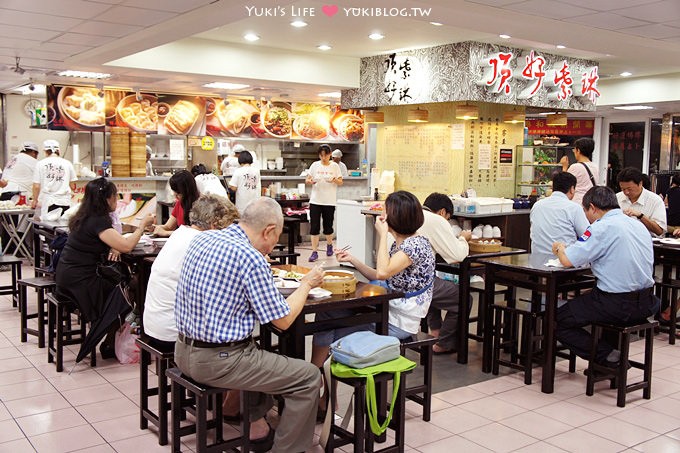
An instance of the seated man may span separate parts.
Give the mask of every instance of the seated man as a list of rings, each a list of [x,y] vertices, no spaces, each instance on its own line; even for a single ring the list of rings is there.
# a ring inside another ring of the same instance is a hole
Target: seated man
[[[279,329],[285,330],[292,325],[304,306],[310,289],[321,284],[323,275],[320,268],[313,269],[302,280],[299,287],[286,300],[274,285],[271,270],[264,257],[277,243],[283,227],[283,216],[279,204],[271,198],[262,197],[250,202],[243,212],[239,224],[234,224],[223,230],[212,230],[199,233],[191,242],[183,263],[176,295],[175,316],[179,336],[175,348],[175,360],[182,372],[197,381],[211,386],[260,392],[256,401],[251,401],[251,434],[253,451],[300,452],[308,450],[312,444],[321,378],[318,368],[305,361],[291,358],[259,349],[253,341],[252,334],[255,323],[265,324],[270,322]],[[263,417],[272,405],[271,394],[283,395],[285,406],[275,435]]]
[[[589,293],[577,297],[558,308],[556,316],[557,327],[556,338],[580,357],[588,359],[590,355],[591,341],[590,335],[583,327],[595,322],[606,322],[618,324],[635,324],[656,313],[659,308],[659,301],[653,294],[653,250],[651,238],[641,223],[625,215],[618,206],[616,196],[610,188],[596,185],[586,193],[582,201],[586,216],[591,223],[588,231],[579,240],[568,247],[563,242],[554,242],[553,251],[565,267],[590,265],[592,272],[597,279],[597,286]],[[602,340],[599,345],[595,362],[615,368],[619,360],[619,351]]]
[[[531,226],[530,233],[532,253],[552,254],[552,244],[557,241],[570,245],[583,235],[589,225],[581,206],[571,201],[574,197],[577,180],[575,176],[568,172],[558,172],[552,178],[552,195],[536,202],[531,210],[530,217]]]
[[[667,228],[666,217],[666,212],[663,200],[660,196],[648,190],[643,187],[644,177],[643,173],[637,169],[632,167],[626,167],[618,175],[617,180],[621,191],[616,196],[620,207],[626,215],[637,218],[647,229],[652,235],[661,236],[665,233]]]
[[[447,195],[440,193],[432,193],[426,199],[423,204],[424,223],[418,231],[418,234],[428,239],[435,253],[449,264],[457,263],[465,259],[469,253],[468,242],[471,236],[470,231],[463,231],[456,237],[451,226],[448,221],[453,213],[453,203]],[[442,354],[453,353],[457,351],[457,336],[459,309],[459,287],[456,283],[435,277],[432,300],[427,316],[427,322],[433,336],[438,337],[438,342],[433,347],[434,354]],[[442,323],[441,313],[442,309],[447,312]]]

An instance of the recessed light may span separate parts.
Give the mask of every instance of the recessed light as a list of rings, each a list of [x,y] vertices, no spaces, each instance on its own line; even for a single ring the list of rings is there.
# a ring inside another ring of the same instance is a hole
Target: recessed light
[[[501,34],[498,36],[502,39],[511,39],[511,36],[506,34]]]
[[[651,106],[639,105],[632,105],[628,106],[617,106],[613,107],[613,109],[622,110],[646,110],[653,109],[655,108]]]
[[[304,21],[300,19],[297,19],[292,22],[291,21],[291,26],[298,28],[301,28],[307,26],[308,24]]]
[[[332,47],[328,45],[324,44],[320,44],[322,45],[317,46],[318,49],[323,51],[327,51],[332,49]]]
[[[97,79],[107,79],[113,76],[107,73],[89,72],[83,71],[67,70],[58,73],[59,76],[66,77],[82,78]]]
[[[632,73],[630,72],[625,71],[625,72],[620,73],[620,76],[623,77],[628,77],[632,75]]]
[[[258,35],[254,33],[248,33],[243,36],[243,38],[246,40],[252,42],[256,41],[260,39],[259,35]]]
[[[560,49],[564,49],[567,47],[565,46],[560,44],[555,46],[557,47],[555,48]]]
[[[242,84],[223,82],[212,82],[203,85],[203,87],[210,88],[229,90],[236,90],[246,88],[250,86],[246,84]]]
[[[368,37],[373,40],[380,40],[384,38],[384,35],[380,33],[376,32],[375,33],[371,33]]]
[[[442,26],[443,24],[439,22],[430,22],[431,25],[436,26]]]
[[[328,98],[341,98],[341,93],[339,92],[327,92],[323,93],[319,93],[318,95],[319,97]]]

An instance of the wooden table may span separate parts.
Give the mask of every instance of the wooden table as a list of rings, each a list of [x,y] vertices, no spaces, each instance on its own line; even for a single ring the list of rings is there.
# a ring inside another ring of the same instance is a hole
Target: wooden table
[[[15,247],[14,255],[18,257],[28,258],[32,263],[33,257],[27,241],[31,235],[32,225],[28,218],[34,214],[34,209],[20,209],[0,210],[0,227],[7,232],[9,239],[2,247],[2,253],[6,255],[13,244]],[[19,227],[23,225],[26,226],[25,231],[20,231]]]
[[[144,300],[150,274],[150,269],[153,262],[146,261],[150,258],[155,258],[162,248],[164,243],[154,243],[152,246],[137,247],[128,253],[121,254],[121,260],[130,266],[132,274],[137,276],[137,284],[134,291],[135,299],[140,315],[143,313]]]
[[[479,336],[470,334],[469,327],[468,316],[470,300],[470,279],[473,270],[482,270],[483,266],[478,261],[485,258],[504,256],[525,253],[527,250],[502,246],[499,251],[491,252],[472,252],[460,263],[453,264],[443,263],[436,263],[436,270],[459,276],[459,305],[458,328],[458,346],[457,359],[458,363],[465,364],[468,362],[468,338],[480,340]],[[484,322],[480,318],[477,323]],[[480,299],[480,307],[482,302]]]
[[[494,303],[494,290],[496,283],[517,288],[524,288],[539,293],[546,294],[545,305],[542,376],[542,392],[547,393],[553,393],[554,387],[556,338],[555,340],[555,318],[559,293],[588,288],[593,288],[595,281],[590,274],[590,267],[580,268],[548,267],[544,264],[551,259],[555,259],[554,255],[533,253],[481,259],[479,261],[486,266],[485,289],[485,301],[486,307],[485,314],[487,327],[484,332],[483,355],[483,372],[487,373],[491,372],[492,358],[493,332],[488,326],[492,326],[492,312],[491,307]]]
[[[675,286],[680,287],[680,279],[678,279],[678,272],[680,268],[680,245],[666,244],[659,242],[655,240],[653,245],[655,265],[660,265],[662,268],[660,298],[662,302],[662,308],[666,306],[671,300],[671,298],[676,297],[676,291],[671,289],[671,286]],[[677,313],[673,310],[671,310],[668,328],[669,338],[669,344],[675,344],[676,336]],[[675,276],[673,271],[675,268]],[[665,329],[665,326],[660,327]]]
[[[51,253],[48,249],[50,242],[59,234],[68,234],[68,226],[66,221],[40,221],[32,220],[33,244],[33,262],[36,277],[43,274],[38,270],[46,268],[51,264]]]

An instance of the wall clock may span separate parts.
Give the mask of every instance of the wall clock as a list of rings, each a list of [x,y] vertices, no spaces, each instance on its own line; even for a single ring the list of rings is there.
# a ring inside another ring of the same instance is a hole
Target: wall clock
[[[37,99],[29,99],[24,105],[24,112],[26,116],[31,117],[36,108],[40,108],[44,106],[43,105],[41,101]]]

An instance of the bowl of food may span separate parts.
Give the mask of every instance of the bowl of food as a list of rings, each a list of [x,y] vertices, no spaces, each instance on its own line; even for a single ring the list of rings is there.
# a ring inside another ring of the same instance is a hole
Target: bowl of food
[[[291,280],[300,280],[312,269],[301,266],[288,264],[286,265],[280,265],[272,266],[272,272],[274,277]]]
[[[300,282],[298,281],[282,279],[283,278],[275,278],[274,283],[277,289],[284,295],[289,295],[296,290],[300,286]]]
[[[157,125],[158,117],[157,108],[158,104],[156,96],[149,94],[142,94],[140,101],[134,93],[120,100],[116,108],[116,113],[119,124],[129,127],[132,131],[149,133],[157,131]]]
[[[291,112],[289,104],[279,102],[275,102],[262,109],[261,119],[264,130],[271,136],[275,138],[288,138],[291,133]]]
[[[334,127],[338,135],[346,141],[359,141],[363,140],[364,134],[364,123],[362,118],[357,115],[351,114],[345,114],[338,117],[334,122]]]
[[[330,125],[330,118],[328,110],[317,110],[310,113],[297,116],[293,122],[293,130],[300,137],[312,140],[321,140],[328,136]]]
[[[105,98],[99,96],[99,90],[96,88],[80,87],[62,87],[57,97],[57,106],[65,118],[80,126],[88,128],[104,127],[106,112],[105,105]]]
[[[170,105],[164,102],[159,102],[157,105],[157,113],[158,117],[164,117],[169,113],[170,109]]]
[[[236,136],[242,133],[251,123],[253,117],[257,112],[254,106],[246,102],[239,100],[231,100],[227,103],[221,101],[216,103],[215,108],[215,113],[224,131],[229,135]]]

